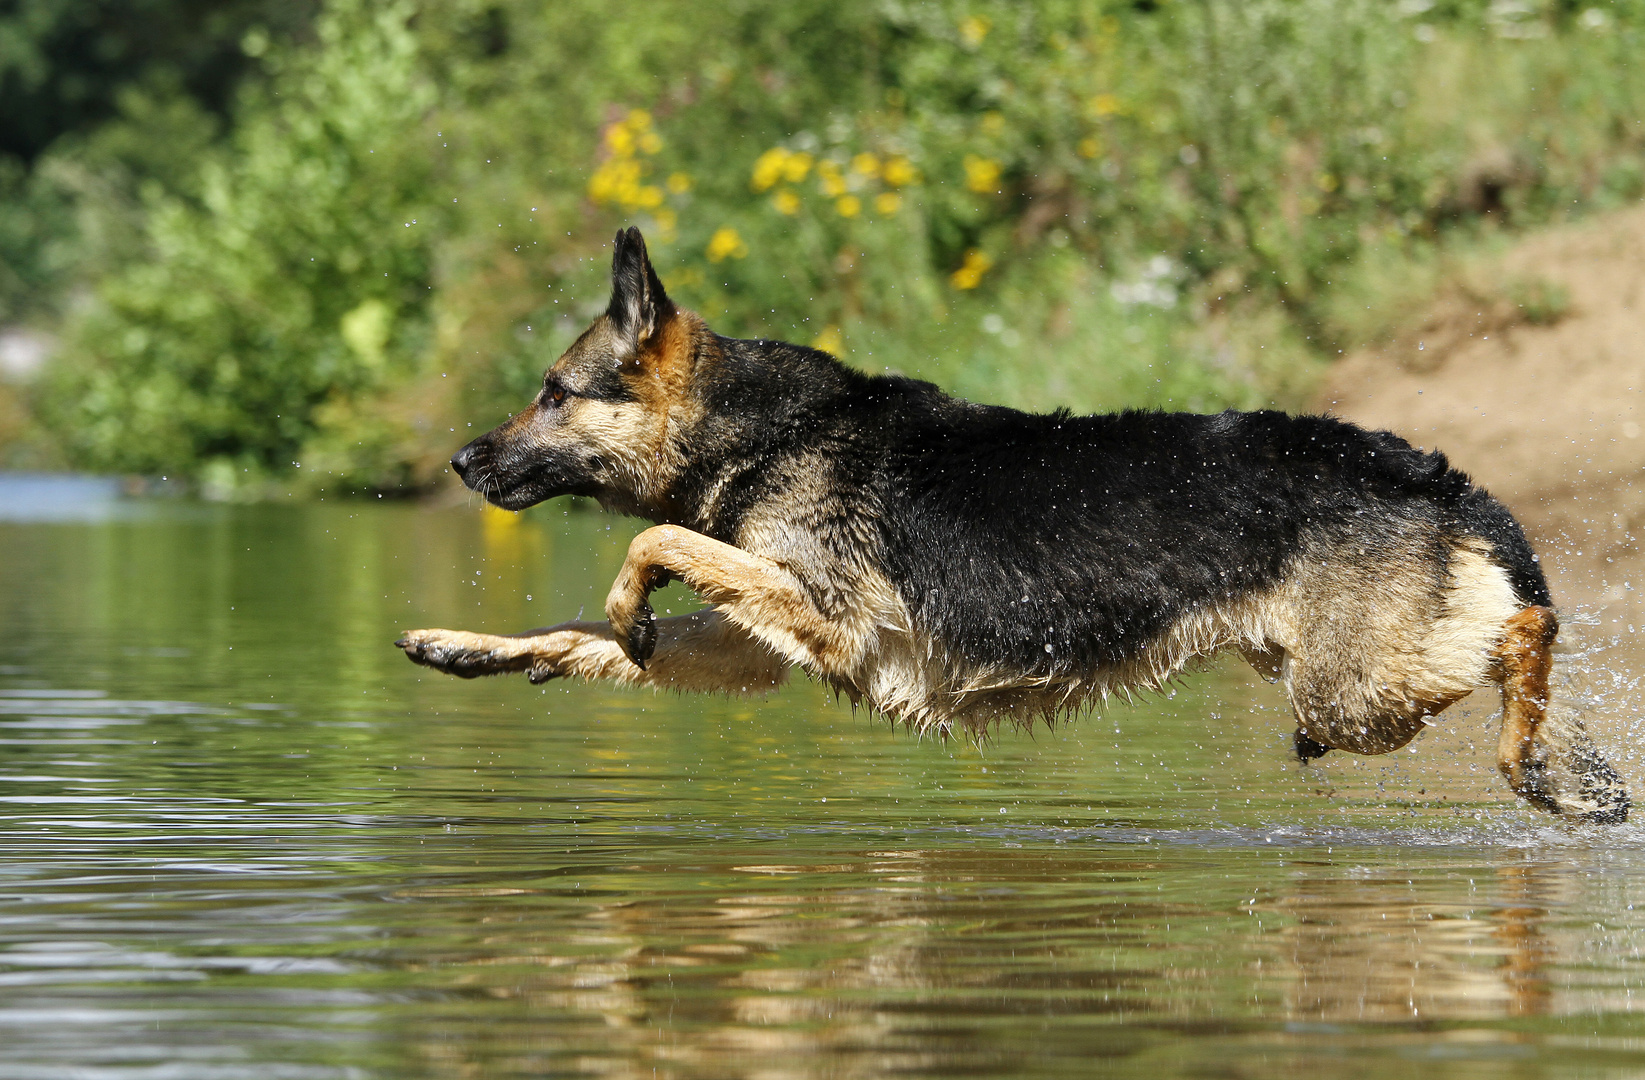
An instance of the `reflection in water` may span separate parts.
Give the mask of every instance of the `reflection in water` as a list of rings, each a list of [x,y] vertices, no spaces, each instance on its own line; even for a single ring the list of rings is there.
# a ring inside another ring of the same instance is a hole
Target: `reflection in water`
[[[1544,967],[1552,958],[1552,945],[1539,928],[1540,921],[1547,918],[1549,910],[1540,903],[1551,899],[1545,886],[1553,883],[1552,875],[1543,875],[1539,882],[1536,868],[1525,866],[1507,866],[1497,869],[1508,900],[1522,902],[1519,906],[1505,907],[1499,911],[1496,935],[1506,955],[1501,966],[1502,977],[1508,991],[1507,1013],[1514,1016],[1538,1015],[1548,1011],[1552,994]]]
[[[1507,799],[1492,773],[1484,710],[1426,735],[1417,753],[1299,768],[1286,755],[1287,716],[1272,689],[1229,667],[1160,698],[1048,733],[1004,733],[986,747],[921,742],[844,708],[802,681],[765,703],[436,677],[404,663],[387,643],[408,624],[519,630],[595,610],[632,530],[608,517],[551,512],[519,518],[403,507],[206,507],[161,503],[134,516],[88,524],[0,524],[0,614],[13,631],[0,648],[0,1076],[392,1076],[421,1074],[730,1077],[1435,1075],[1622,1075],[1640,1044],[1633,997],[1645,927],[1631,905],[1645,874],[1641,829],[1564,830]]]
[[[1553,994],[1545,969],[1557,959],[1553,944],[1541,925],[1549,911],[1535,901],[1558,881],[1548,869],[1531,865],[1505,865],[1477,871],[1486,878],[1488,903],[1477,902],[1476,881],[1468,879],[1469,902],[1421,888],[1401,871],[1386,871],[1348,880],[1334,874],[1300,876],[1296,895],[1273,905],[1295,921],[1282,932],[1286,945],[1282,960],[1292,981],[1285,1007],[1297,1019],[1343,1022],[1390,1022],[1416,1019],[1479,1020],[1542,1015],[1553,1010]]]

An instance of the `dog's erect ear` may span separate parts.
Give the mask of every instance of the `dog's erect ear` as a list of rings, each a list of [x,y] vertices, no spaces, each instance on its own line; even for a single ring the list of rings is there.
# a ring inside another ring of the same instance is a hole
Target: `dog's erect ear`
[[[613,327],[615,348],[619,362],[631,360],[675,311],[649,260],[644,240],[638,228],[630,227],[615,234],[612,269],[613,290],[607,313]]]

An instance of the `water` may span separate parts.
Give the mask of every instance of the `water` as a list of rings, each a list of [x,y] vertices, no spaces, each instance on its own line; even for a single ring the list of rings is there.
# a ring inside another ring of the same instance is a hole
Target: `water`
[[[1307,770],[1287,759],[1289,725],[1278,693],[1236,665],[1220,665],[1179,690],[1050,731],[1002,734],[985,746],[917,739],[801,680],[763,703],[495,679],[463,682],[411,667],[389,643],[408,626],[517,630],[598,610],[635,523],[551,506],[524,516],[384,504],[222,507],[79,487],[0,520],[0,1077],[598,1076],[603,1077],[1619,1077],[1645,1074],[1645,855],[1639,828],[1567,829],[1512,802],[1494,774],[1488,701],[1385,760],[1330,756]],[[1601,712],[1595,730],[1641,790],[1628,745],[1638,667],[1593,625],[1573,655]],[[673,587],[658,606],[682,611],[690,597]]]

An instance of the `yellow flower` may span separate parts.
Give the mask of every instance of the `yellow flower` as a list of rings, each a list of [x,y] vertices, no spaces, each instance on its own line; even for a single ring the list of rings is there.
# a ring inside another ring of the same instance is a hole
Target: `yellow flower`
[[[1320,190],[1329,193],[1335,191],[1339,185],[1338,179],[1333,175],[1329,173],[1321,173],[1316,179],[1316,184]]]
[[[861,211],[861,201],[856,195],[845,195],[836,200],[836,209],[841,216],[848,218],[854,217]]]
[[[664,197],[662,189],[654,185],[647,185],[637,189],[631,202],[635,205],[648,209],[657,207],[662,204]]]
[[[675,211],[668,207],[660,207],[652,215],[664,237],[671,237],[677,227],[677,216]]]
[[[844,194],[847,189],[844,177],[839,167],[832,161],[824,160],[818,164],[817,169],[819,185],[826,196],[837,197]]]
[[[597,203],[617,202],[632,206],[638,202],[640,190],[641,164],[632,158],[619,156],[608,159],[599,166],[589,180],[587,189],[590,196]]]
[[[959,31],[962,39],[968,47],[976,48],[985,39],[991,28],[991,21],[986,16],[970,15],[962,19],[959,24]]]
[[[774,208],[784,215],[792,215],[798,212],[801,202],[799,198],[792,190],[782,189],[773,196],[772,201]]]
[[[1094,158],[1100,153],[1100,142],[1094,137],[1088,137],[1078,141],[1077,150],[1080,156],[1089,159]]]
[[[812,340],[811,347],[837,356],[843,355],[844,349],[843,336],[838,326],[829,324]]]
[[[863,152],[854,156],[851,163],[853,171],[861,175],[872,178],[879,175],[881,168],[881,164],[877,156],[871,153]]]
[[[643,110],[631,110],[624,119],[608,126],[602,138],[610,155],[590,179],[588,187],[590,196],[597,202],[618,202],[628,206],[654,206],[652,188],[640,188],[641,165],[633,159],[637,148],[647,154],[655,154],[663,145],[660,137],[650,129],[651,115]]]
[[[730,227],[720,227],[711,237],[706,249],[706,255],[711,262],[718,263],[728,257],[743,259],[747,253],[747,247],[737,231]]]
[[[670,192],[676,194],[683,194],[691,190],[692,180],[690,176],[683,172],[676,172],[667,177],[666,186]]]
[[[880,214],[889,216],[896,213],[900,208],[902,199],[900,195],[894,192],[883,192],[875,196],[873,203],[875,211]]]
[[[883,166],[882,177],[885,183],[894,187],[906,186],[918,182],[919,178],[919,173],[905,157],[894,157],[887,160]]]
[[[974,289],[980,282],[983,275],[992,265],[992,259],[978,249],[971,249],[965,254],[962,266],[951,274],[950,281],[953,286],[962,290]]]
[[[1117,96],[1111,93],[1101,93],[1092,98],[1089,103],[1089,110],[1094,116],[1103,117],[1119,114],[1123,109],[1123,105]]]
[[[789,151],[781,147],[775,147],[763,153],[755,162],[752,173],[751,186],[756,192],[768,190],[782,179],[786,162],[789,156]]]
[[[810,154],[803,151],[791,154],[785,161],[783,172],[784,179],[791,183],[796,183],[804,179],[811,167],[813,159]]]
[[[963,165],[966,175],[966,185],[969,190],[979,193],[992,193],[998,191],[998,183],[1001,172],[1001,164],[996,160],[976,155],[966,155],[963,160]]]
[[[634,136],[627,126],[619,123],[611,126],[606,130],[605,141],[608,148],[615,156],[627,156],[632,154],[634,147]]]

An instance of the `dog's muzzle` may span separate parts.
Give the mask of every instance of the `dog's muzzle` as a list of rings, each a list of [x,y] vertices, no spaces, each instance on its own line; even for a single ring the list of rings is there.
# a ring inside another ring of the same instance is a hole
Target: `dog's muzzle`
[[[459,450],[450,460],[450,465],[467,486],[474,487],[469,477],[477,472],[482,472],[490,459],[490,451],[481,438],[471,442]]]

